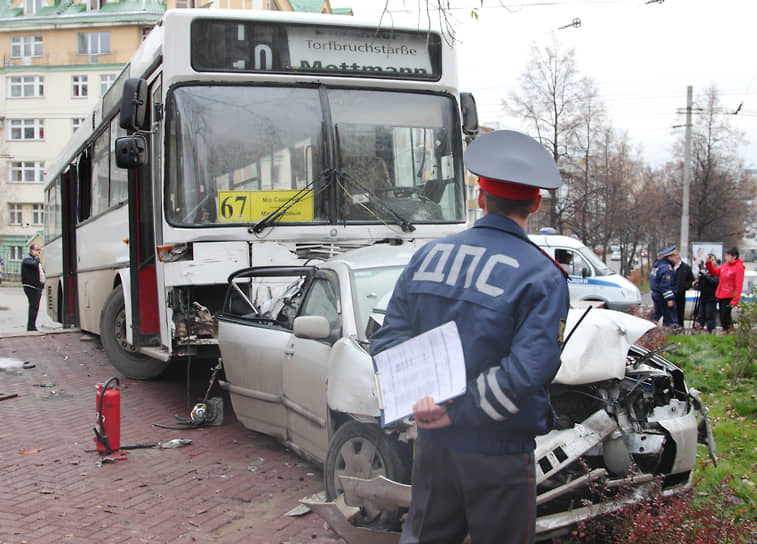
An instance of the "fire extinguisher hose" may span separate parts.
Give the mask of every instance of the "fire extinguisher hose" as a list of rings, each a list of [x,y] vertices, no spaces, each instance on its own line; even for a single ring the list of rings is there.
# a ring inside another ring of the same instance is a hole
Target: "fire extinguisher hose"
[[[102,410],[103,401],[106,391],[111,383],[111,382],[115,381],[116,385],[120,385],[120,382],[118,378],[114,376],[109,378],[104,384],[101,393],[99,397],[97,413],[97,421],[100,428],[100,432],[95,426],[94,432],[98,441],[105,446],[107,455],[113,453],[113,450],[110,445],[105,431]]]

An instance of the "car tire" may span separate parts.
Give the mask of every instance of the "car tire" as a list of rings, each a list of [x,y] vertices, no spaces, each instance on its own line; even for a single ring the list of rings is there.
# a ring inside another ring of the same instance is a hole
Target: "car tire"
[[[350,421],[339,427],[330,442],[324,468],[324,484],[328,500],[333,500],[343,491],[338,476],[345,475],[368,479],[380,476],[402,483],[408,483],[410,475],[410,462],[409,447],[383,432],[377,424],[367,424],[354,421]],[[384,529],[395,529],[399,527],[400,511],[389,512],[373,511],[361,507],[361,513],[356,524]]]
[[[101,314],[100,325],[101,343],[112,365],[125,376],[131,379],[144,380],[156,379],[164,373],[170,363],[147,357],[137,352],[126,340],[126,329],[125,308],[123,291],[119,286],[114,289],[106,300]]]

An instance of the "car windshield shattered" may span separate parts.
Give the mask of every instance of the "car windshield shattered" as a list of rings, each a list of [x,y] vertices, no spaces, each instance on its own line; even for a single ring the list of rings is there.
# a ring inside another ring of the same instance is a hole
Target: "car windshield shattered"
[[[172,90],[167,100],[167,139],[165,213],[170,224],[177,226],[255,225],[266,217],[266,222],[284,225],[357,223],[400,224],[404,230],[412,230],[412,223],[457,223],[465,221],[464,185],[461,136],[456,102],[450,95],[310,87],[206,85],[183,85]]]

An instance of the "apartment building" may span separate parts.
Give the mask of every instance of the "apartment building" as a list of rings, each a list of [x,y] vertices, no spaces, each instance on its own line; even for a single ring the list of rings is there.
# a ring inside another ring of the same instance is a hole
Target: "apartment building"
[[[42,234],[45,218],[44,200],[45,168],[57,155],[80,124],[92,121],[88,117],[95,104],[121,71],[145,36],[160,19],[167,8],[248,9],[352,14],[350,9],[332,10],[328,0],[189,0],[58,0],[0,0],[0,54],[3,62],[0,68],[0,198],[0,255],[6,280],[15,278],[32,239]]]

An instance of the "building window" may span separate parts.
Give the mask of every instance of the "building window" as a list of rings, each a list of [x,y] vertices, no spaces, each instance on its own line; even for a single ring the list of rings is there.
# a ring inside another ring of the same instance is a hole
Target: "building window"
[[[77,54],[82,55],[98,55],[110,53],[110,34],[109,30],[104,32],[100,32],[78,33],[77,38]]]
[[[75,131],[84,123],[85,119],[86,118],[73,118],[72,121],[72,128],[73,132],[77,132]]]
[[[8,82],[8,98],[14,98],[44,97],[44,76],[11,76],[7,78]]]
[[[44,205],[40,203],[36,204],[32,204],[32,225],[38,226],[39,225],[44,225]]]
[[[11,183],[42,183],[44,175],[44,161],[13,161],[11,164]]]
[[[24,14],[28,16],[36,14],[40,10],[42,6],[42,0],[25,0],[24,5]]]
[[[100,74],[100,96],[103,96],[113,83],[116,78],[116,74]]]
[[[8,124],[9,130],[9,140],[15,141],[34,140],[44,140],[44,120],[38,119],[11,119]]]
[[[18,203],[9,203],[9,225],[22,225],[22,204]]]
[[[24,257],[23,254],[23,246],[9,246],[9,261],[14,262],[18,262],[22,261]]]
[[[80,75],[76,76],[72,76],[72,96],[75,98],[86,98],[88,95],[88,76],[84,75]]]
[[[15,36],[11,37],[11,58],[42,57],[42,45],[43,43],[41,35],[31,35],[27,36]]]

